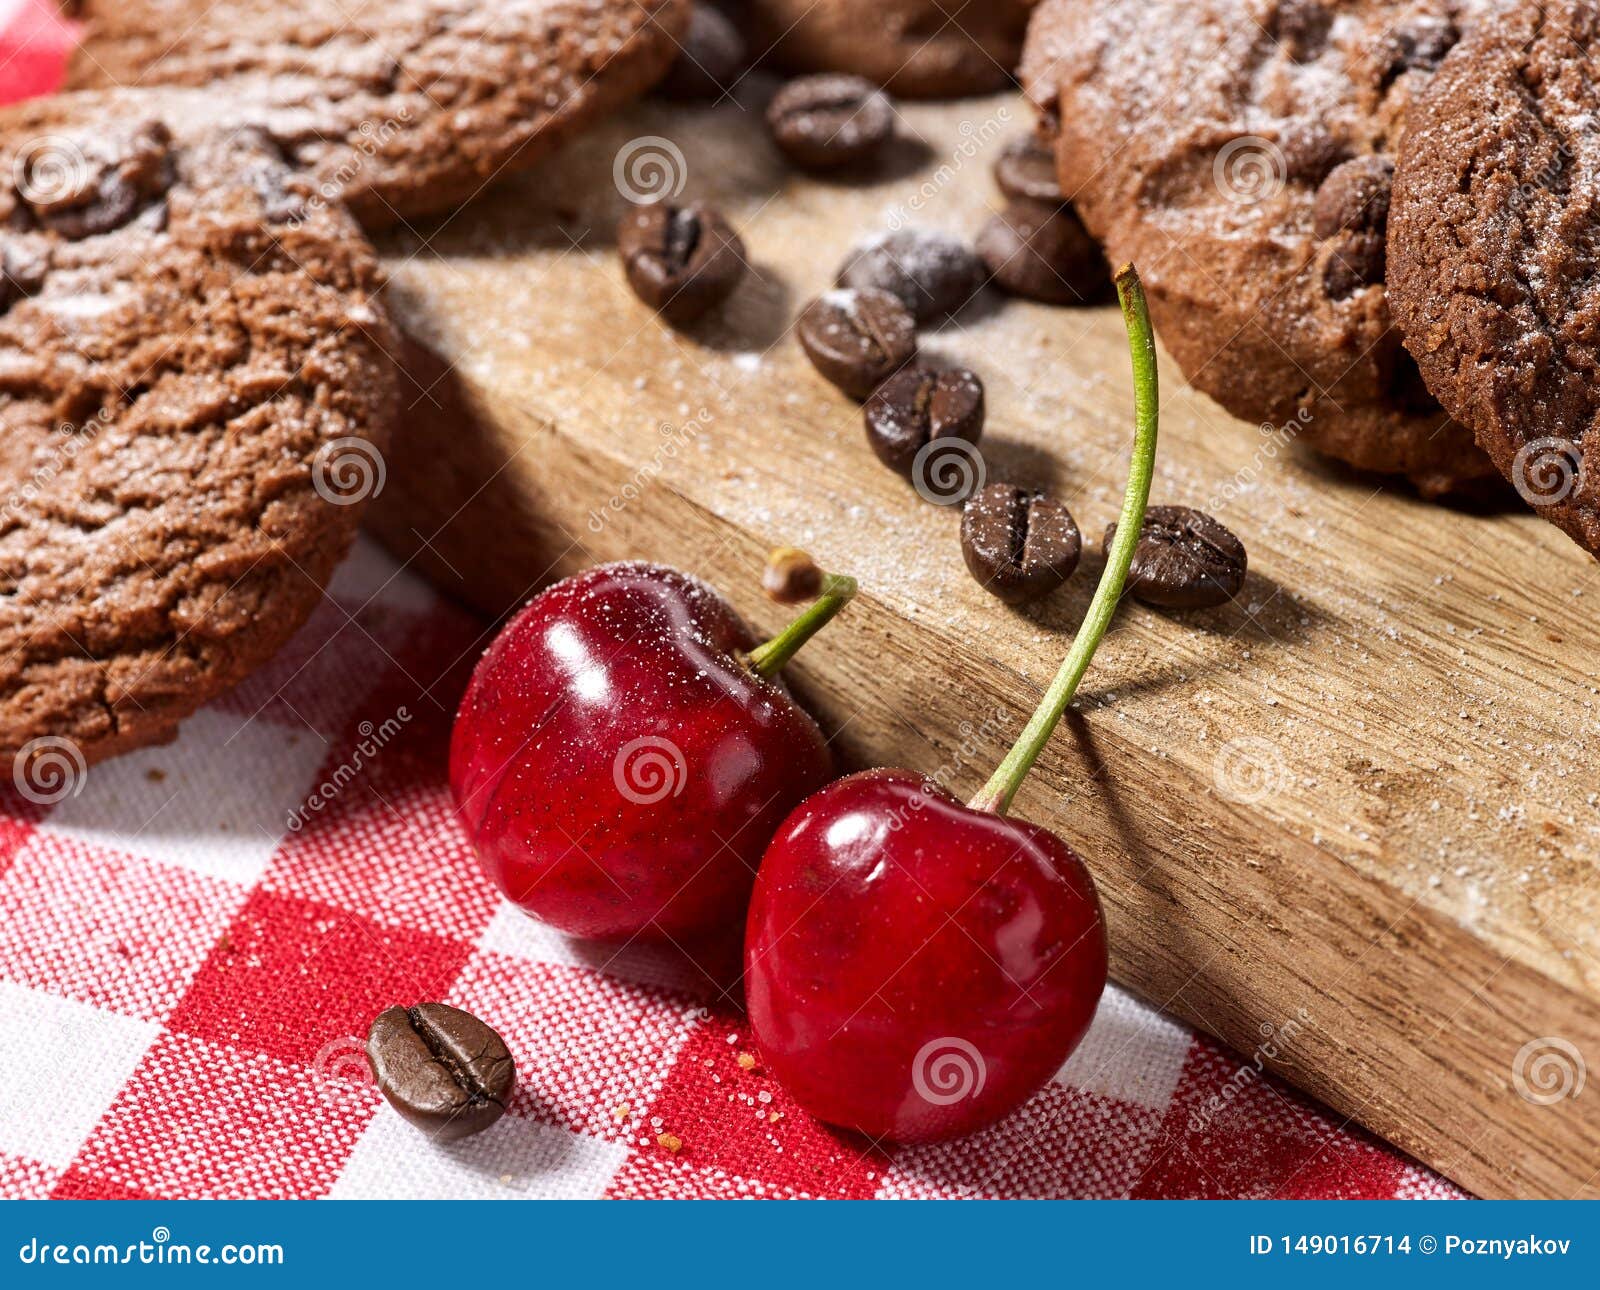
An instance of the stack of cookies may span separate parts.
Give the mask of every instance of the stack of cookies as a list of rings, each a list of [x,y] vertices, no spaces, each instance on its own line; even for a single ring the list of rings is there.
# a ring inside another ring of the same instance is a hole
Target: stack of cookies
[[[70,740],[85,763],[173,736],[179,721],[263,662],[304,621],[355,532],[365,500],[376,490],[397,402],[396,341],[384,308],[377,260],[362,231],[461,202],[505,170],[533,162],[600,114],[642,93],[667,70],[688,17],[681,0],[82,0],[86,36],[62,94],[0,111],[0,481],[0,751],[21,777],[29,761]]]
[[[1408,476],[1428,496],[1478,492],[1503,476],[1546,517],[1600,555],[1600,345],[1594,165],[1600,153],[1592,128],[1600,7],[1586,0],[1518,4],[1493,0],[1042,0],[1029,30],[1021,77],[1053,143],[1062,187],[1112,260],[1139,263],[1163,341],[1193,383],[1238,416],[1278,428],[1360,469]]]

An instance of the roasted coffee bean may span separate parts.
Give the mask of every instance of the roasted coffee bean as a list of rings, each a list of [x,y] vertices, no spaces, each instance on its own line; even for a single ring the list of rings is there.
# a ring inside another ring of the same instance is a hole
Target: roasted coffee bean
[[[977,250],[997,286],[1012,295],[1049,304],[1087,303],[1104,298],[1111,281],[1102,253],[1069,206],[1053,212],[1032,203],[1013,203],[987,223],[977,240]]]
[[[875,154],[894,132],[894,111],[889,98],[864,78],[840,74],[819,74],[790,81],[773,98],[767,112],[768,126],[778,146],[793,163],[808,170],[829,170],[862,162]]]
[[[718,99],[736,84],[748,66],[746,45],[733,23],[711,3],[695,3],[687,29],[680,42],[679,52],[655,91],[662,96],[681,101],[704,101]]]
[[[1229,600],[1242,589],[1247,569],[1247,555],[1244,546],[1232,532],[1205,512],[1182,506],[1152,506],[1147,509],[1129,574],[1128,589],[1136,598],[1157,606],[1182,609],[1211,607]],[[1114,522],[1106,527],[1104,545],[1109,550],[1118,526]]]
[[[683,207],[661,203],[631,208],[619,225],[618,244],[628,282],[639,297],[677,327],[690,324],[729,296],[746,271],[743,243],[717,210],[699,202]]]
[[[1041,599],[1063,584],[1076,569],[1081,553],[1081,539],[1078,527],[1066,507],[1041,492],[1005,483],[992,483],[966,502],[961,525],[961,543],[964,560],[973,577],[988,591],[1006,603],[1016,605]]]
[[[1336,167],[1320,185],[1313,202],[1313,232],[1318,239],[1328,239],[1343,230],[1382,234],[1386,230],[1394,171],[1393,161],[1383,157],[1368,155],[1349,160]]]
[[[805,308],[795,326],[802,347],[820,374],[851,396],[864,400],[884,381],[916,356],[917,344],[914,321],[910,312],[896,297],[879,289],[837,289],[828,291]]]
[[[1350,234],[1342,237],[1333,248],[1324,266],[1324,288],[1330,299],[1340,300],[1367,286],[1384,282],[1386,267],[1386,240],[1381,234]]]
[[[514,1062],[503,1040],[491,1027],[473,1015],[442,1003],[422,1003],[409,1008],[394,1006],[381,1013],[371,1025],[366,1048],[369,1063],[381,1093],[402,1117],[440,1141],[454,1141],[484,1130],[501,1116],[515,1086]]]
[[[1052,208],[1062,206],[1066,200],[1059,187],[1054,153],[1049,143],[1034,132],[1007,142],[993,164],[992,171],[996,183],[1003,195],[1014,201],[1032,202]]]
[[[873,238],[852,250],[837,274],[838,285],[850,288],[875,288],[889,292],[905,304],[919,324],[941,320],[959,312],[981,288],[986,277],[984,265],[965,242],[947,233],[915,228],[905,228]]]
[[[985,413],[983,382],[966,368],[935,369],[905,368],[878,386],[864,404],[863,415],[869,443],[878,459],[908,480],[925,446],[937,440],[959,439],[973,445],[981,436]]]

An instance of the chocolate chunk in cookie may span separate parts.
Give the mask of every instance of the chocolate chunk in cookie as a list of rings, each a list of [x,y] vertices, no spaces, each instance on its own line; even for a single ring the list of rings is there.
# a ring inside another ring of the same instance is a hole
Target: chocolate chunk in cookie
[[[1382,235],[1387,226],[1394,167],[1390,158],[1370,154],[1346,162],[1334,169],[1316,190],[1312,210],[1314,236],[1320,239],[1328,239],[1345,230]]]
[[[0,749],[23,783],[42,749],[70,743],[80,764],[172,737],[179,721],[260,665],[305,619],[355,532],[365,494],[348,490],[349,466],[378,472],[396,397],[377,261],[354,221],[287,168],[273,140],[249,128],[177,142],[176,121],[198,122],[191,98],[151,92],[59,96],[0,111],[0,489]]]
[[[472,197],[498,176],[533,164],[599,117],[639,96],[666,72],[687,26],[688,0],[227,0],[81,0],[77,14],[86,24],[85,37],[68,71],[69,88],[176,86],[210,88],[209,106],[190,126],[251,123],[265,125],[292,164],[311,172],[325,198],[343,201],[368,228],[446,208]]]
[[[1495,473],[1466,428],[1418,397],[1387,307],[1387,178],[1408,105],[1457,33],[1470,24],[1473,0],[1043,0],[1031,26],[1022,72],[1028,93],[1047,120],[1058,122],[1057,160],[1062,188],[1111,261],[1138,263],[1163,341],[1191,382],[1241,417],[1258,424],[1301,424],[1300,441],[1363,469],[1409,476],[1426,494],[1479,490]]]
[[[1323,0],[1286,0],[1277,6],[1271,16],[1270,32],[1293,59],[1299,62],[1311,62],[1326,49],[1334,18],[1334,10]]]
[[[1467,35],[1444,59],[1434,80],[1413,104],[1396,168],[1389,226],[1390,294],[1398,322],[1428,386],[1451,412],[1475,431],[1478,441],[1525,500],[1596,556],[1600,552],[1600,298],[1596,294],[1596,248],[1600,243],[1600,192],[1593,183],[1600,152],[1593,125],[1600,104],[1600,4],[1575,0],[1550,0],[1502,11]]]
[[[131,221],[139,211],[161,200],[172,181],[169,130],[158,121],[142,122],[131,131],[111,132],[70,147],[59,140],[40,141],[19,153],[14,178],[20,204],[40,226],[71,241],[110,232]]]

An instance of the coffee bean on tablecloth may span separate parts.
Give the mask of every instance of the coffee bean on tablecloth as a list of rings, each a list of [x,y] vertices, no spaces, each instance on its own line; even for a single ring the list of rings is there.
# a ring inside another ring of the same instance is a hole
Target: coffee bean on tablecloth
[[[492,1028],[472,1014],[441,1003],[422,1003],[409,1008],[395,1006],[382,1011],[373,1023],[367,1041],[367,1057],[380,1091],[401,1116],[439,1141],[452,1141],[483,1131],[501,1116],[516,1084],[514,1062],[503,1040]]]

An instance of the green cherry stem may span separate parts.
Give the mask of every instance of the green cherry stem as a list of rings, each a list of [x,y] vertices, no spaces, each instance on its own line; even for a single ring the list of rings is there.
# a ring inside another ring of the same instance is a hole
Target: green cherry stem
[[[1129,337],[1135,393],[1135,441],[1119,520],[1101,578],[1080,630],[1045,695],[1016,742],[982,790],[968,804],[975,809],[1004,814],[1064,714],[1116,612],[1140,534],[1151,485],[1158,433],[1158,378],[1154,342],[1144,290],[1134,266],[1126,265],[1117,272],[1115,281]]]
[[[857,593],[857,582],[853,577],[822,573],[818,597],[778,634],[751,650],[747,657],[752,670],[764,679],[774,678],[805,643],[842,610]]]

